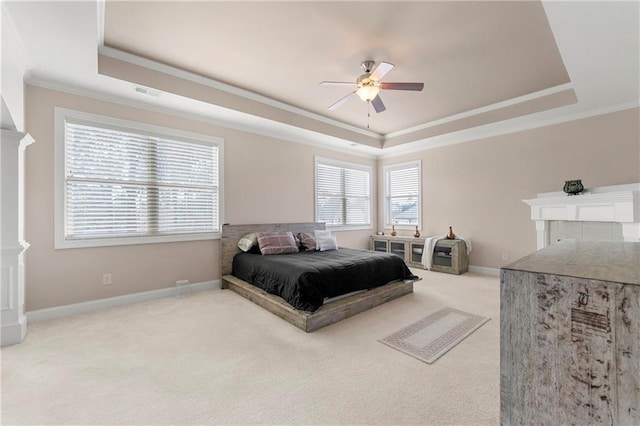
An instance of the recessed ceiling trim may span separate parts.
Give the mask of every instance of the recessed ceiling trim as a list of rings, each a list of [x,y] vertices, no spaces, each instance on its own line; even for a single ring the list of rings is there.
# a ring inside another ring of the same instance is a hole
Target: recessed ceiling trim
[[[337,127],[382,141],[384,137],[378,133],[366,130],[299,108],[293,106],[253,92],[220,82],[216,80],[145,58],[126,52],[103,45],[98,48],[98,53],[105,56],[133,64],[142,67],[216,89],[260,103]]]
[[[387,140],[399,136],[416,132],[425,129],[461,119],[515,105],[532,100],[544,97],[567,90],[573,89],[572,83],[566,83],[503,101],[484,106],[429,122],[424,124],[402,130],[384,135]]]
[[[640,99],[607,107],[582,110],[575,104],[560,108],[502,121],[428,138],[383,149],[378,158],[391,158],[403,155],[462,143],[466,143],[488,138],[530,130],[617,112],[636,108],[640,108]]]
[[[382,147],[387,148],[405,143],[427,139],[443,134],[454,133],[466,129],[480,127],[487,124],[501,122],[550,110],[577,103],[577,98],[573,89],[558,92],[542,97],[536,98],[513,105],[488,111],[420,130],[413,133],[393,138],[388,138]]]
[[[36,77],[27,72],[24,82],[30,85],[130,107],[138,108],[231,129],[286,140],[292,142],[371,159],[384,159],[457,144],[471,142],[482,139],[593,117],[640,107],[640,100],[585,111],[581,110],[575,111],[576,105],[562,107],[568,111],[546,111],[532,115],[463,130],[458,132],[437,136],[386,148],[376,148],[360,144],[353,145],[352,141],[343,140],[281,123],[274,123],[279,129],[236,124],[225,120],[220,120],[198,114],[125,98],[106,93]],[[171,97],[179,95],[166,94]],[[266,122],[270,120],[258,119]]]
[[[42,88],[125,106],[154,112],[184,119],[201,122],[224,128],[292,142],[369,159],[377,159],[383,149],[361,144],[353,146],[351,141],[265,119],[251,116],[251,120],[238,123],[222,119],[216,119],[209,115],[176,109],[153,103],[139,101],[126,97],[121,97],[113,94],[67,84],[39,77],[27,72],[25,76],[25,83],[29,85]],[[166,92],[165,97],[181,97]],[[221,108],[216,106],[207,105],[210,107]],[[148,99],[156,99],[149,97],[144,97]]]

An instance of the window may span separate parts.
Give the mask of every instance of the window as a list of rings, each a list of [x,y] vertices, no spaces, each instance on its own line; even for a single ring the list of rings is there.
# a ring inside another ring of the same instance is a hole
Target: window
[[[316,158],[316,221],[324,222],[329,226],[339,226],[345,228],[371,228],[371,167],[321,158]]]
[[[222,141],[218,139],[74,111],[56,108],[56,248],[84,247],[211,239],[219,235],[221,194],[219,182]]]
[[[417,226],[421,229],[421,209],[420,192],[421,172],[419,160],[413,162],[389,166],[384,167],[385,183],[385,225],[390,227],[392,225],[401,226]]]

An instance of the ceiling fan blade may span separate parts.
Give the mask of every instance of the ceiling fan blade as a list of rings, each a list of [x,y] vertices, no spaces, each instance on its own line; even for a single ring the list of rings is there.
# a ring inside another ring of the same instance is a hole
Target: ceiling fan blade
[[[354,82],[344,82],[328,81],[324,81],[319,84],[322,86],[354,86],[357,84]]]
[[[404,90],[419,91],[423,90],[424,83],[405,83],[389,82],[384,83],[380,83],[380,88],[387,90]]]
[[[381,80],[387,73],[393,69],[394,65],[386,62],[380,62],[379,64],[374,71],[370,74],[369,78],[372,80],[377,81]]]
[[[386,110],[386,108],[381,99],[379,95],[378,95],[373,99],[371,100],[371,104],[372,104],[376,112],[376,113],[380,113]]]
[[[330,106],[329,105],[328,110],[333,110],[339,107],[347,101],[350,97],[356,93],[356,91],[353,91]]]

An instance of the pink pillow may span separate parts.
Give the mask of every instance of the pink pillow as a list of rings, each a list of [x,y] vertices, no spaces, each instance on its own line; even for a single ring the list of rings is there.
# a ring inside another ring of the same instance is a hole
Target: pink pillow
[[[263,255],[270,255],[291,253],[295,253],[299,251],[292,233],[290,231],[285,233],[258,233],[257,235],[259,248]]]

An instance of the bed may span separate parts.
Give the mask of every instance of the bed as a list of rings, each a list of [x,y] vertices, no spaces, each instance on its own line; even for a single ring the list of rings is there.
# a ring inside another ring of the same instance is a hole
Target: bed
[[[308,333],[402,296],[413,292],[413,283],[420,279],[411,273],[402,260],[403,267],[410,273],[404,275],[404,279],[384,277],[389,266],[378,267],[369,273],[368,280],[373,281],[367,283],[360,279],[354,279],[353,287],[348,289],[355,292],[346,295],[340,294],[348,291],[330,284],[325,284],[320,293],[313,298],[311,303],[305,302],[298,303],[295,299],[291,299],[285,294],[291,303],[278,295],[273,286],[278,287],[277,281],[270,287],[263,285],[268,291],[250,283],[245,280],[247,274],[239,271],[233,275],[235,258],[236,268],[240,258],[250,263],[266,260],[286,263],[285,269],[297,269],[298,265],[293,254],[266,256],[243,253],[238,247],[238,242],[246,234],[257,232],[291,232],[295,235],[302,232],[312,233],[316,230],[325,230],[325,223],[291,223],[281,224],[223,225],[221,243],[221,261],[222,287],[230,289]],[[330,262],[324,257],[339,257],[349,255],[350,250],[341,248],[333,252],[300,253],[298,257],[304,262],[312,264]],[[361,261],[366,264],[372,257],[398,257],[382,253],[354,250],[357,261],[352,261],[348,269],[361,267],[356,265]],[[286,280],[278,276],[277,280]]]

